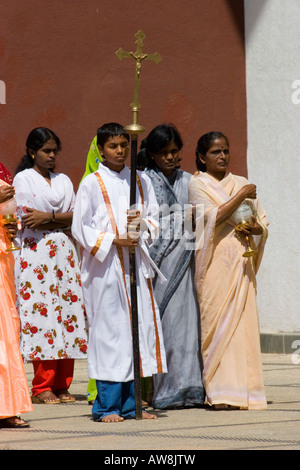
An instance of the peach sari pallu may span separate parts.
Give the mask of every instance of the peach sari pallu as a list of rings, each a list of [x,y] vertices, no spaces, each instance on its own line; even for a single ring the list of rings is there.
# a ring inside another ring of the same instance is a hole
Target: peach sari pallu
[[[203,205],[196,224],[200,233],[196,233],[198,244],[196,248],[196,271],[195,278],[201,318],[202,355],[204,367],[202,378],[206,394],[206,403],[210,405],[224,404],[249,409],[266,409],[266,404],[261,361],[259,324],[256,303],[256,275],[262,256],[267,235],[265,214],[258,200],[254,201],[259,221],[263,229],[263,235],[252,237],[257,249],[257,255],[251,259],[242,256],[246,246],[243,237],[237,237],[234,229],[235,225],[230,219],[216,226],[216,219],[218,207],[226,202],[243,186],[249,182],[244,178],[230,174],[220,181],[205,173],[200,172],[192,178],[190,185],[190,203]]]

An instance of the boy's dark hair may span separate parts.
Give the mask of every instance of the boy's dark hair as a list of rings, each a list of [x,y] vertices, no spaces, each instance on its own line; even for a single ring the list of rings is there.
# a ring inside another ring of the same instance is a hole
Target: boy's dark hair
[[[97,145],[103,147],[104,145],[110,137],[123,136],[129,141],[130,137],[128,133],[124,130],[124,128],[121,124],[113,122],[109,123],[107,123],[98,128],[97,133]]]

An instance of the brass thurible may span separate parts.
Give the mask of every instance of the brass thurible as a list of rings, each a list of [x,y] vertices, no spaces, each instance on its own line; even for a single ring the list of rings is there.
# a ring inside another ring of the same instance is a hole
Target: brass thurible
[[[6,225],[17,222],[17,219],[15,215],[13,214],[6,214],[1,217],[3,217],[2,222],[3,225]],[[10,243],[6,251],[13,251],[20,250],[21,248],[14,240],[12,237],[10,240]]]

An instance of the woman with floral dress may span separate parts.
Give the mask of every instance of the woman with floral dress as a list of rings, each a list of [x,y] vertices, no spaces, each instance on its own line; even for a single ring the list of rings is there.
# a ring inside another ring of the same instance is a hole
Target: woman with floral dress
[[[74,397],[68,392],[73,377],[74,359],[87,358],[87,327],[81,287],[79,264],[75,245],[68,230],[71,224],[75,197],[72,183],[66,175],[54,172],[57,155],[61,148],[60,139],[48,128],[36,128],[29,134],[26,144],[26,153],[17,169],[13,184],[16,190],[16,196],[19,217],[22,222],[22,229],[19,233],[20,250],[16,256],[16,266],[15,270],[17,297],[17,305],[21,321],[21,351],[25,361],[33,361],[34,375],[32,386],[32,402],[37,403],[51,404],[74,401]]]

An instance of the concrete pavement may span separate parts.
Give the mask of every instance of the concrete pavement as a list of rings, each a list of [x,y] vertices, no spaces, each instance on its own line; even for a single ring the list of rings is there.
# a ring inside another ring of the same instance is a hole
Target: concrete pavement
[[[86,361],[76,361],[74,379],[70,390],[77,398],[76,403],[70,404],[48,405],[34,404],[34,411],[21,416],[30,422],[30,429],[0,429],[0,450],[102,450],[103,459],[112,459],[132,451],[153,451],[158,452],[169,451],[179,455],[181,451],[194,455],[191,451],[208,450],[300,450],[300,364],[298,364],[298,357],[287,354],[262,354],[268,409],[263,411],[213,411],[205,408],[181,410],[153,411],[159,418],[155,420],[127,420],[121,423],[94,423],[91,418],[91,407],[87,403],[85,396],[88,377]],[[29,385],[32,379],[32,365],[28,363],[25,367]],[[103,463],[122,463],[107,460]]]

